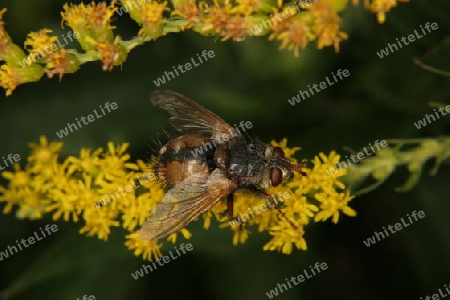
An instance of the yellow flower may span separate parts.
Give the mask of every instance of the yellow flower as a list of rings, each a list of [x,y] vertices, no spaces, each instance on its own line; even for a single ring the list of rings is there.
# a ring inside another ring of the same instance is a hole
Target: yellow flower
[[[191,238],[192,234],[185,228],[183,228],[180,232],[170,235],[167,239],[168,242],[176,243],[177,237],[179,233],[186,239],[187,239]]]
[[[368,1],[370,0],[365,0],[365,6],[373,12],[377,14],[377,20],[380,24],[384,23],[386,18],[385,16],[386,12],[388,12],[393,8],[397,6],[397,2],[409,2],[409,0],[376,0]]]
[[[64,10],[61,14],[63,21],[76,32],[79,34],[78,41],[83,49],[86,51],[92,50],[94,45],[87,40],[86,37],[90,38],[93,40],[101,40],[111,42],[113,41],[113,30],[115,27],[110,24],[111,18],[117,9],[115,5],[113,0],[112,2],[108,7],[106,3],[99,3],[91,2],[91,4],[86,5],[82,3],[78,5],[70,4],[64,4]]]
[[[10,96],[17,86],[24,83],[33,82],[37,81],[41,78],[45,71],[39,66],[34,64],[26,67],[21,68],[16,66],[10,65],[8,62],[0,66],[0,86],[6,90],[6,96]]]
[[[314,4],[308,7],[308,9],[310,12],[310,17],[313,23],[311,26],[312,30],[318,38],[318,43],[317,45],[318,49],[322,49],[325,46],[334,46],[336,52],[339,52],[339,41],[347,39],[347,34],[343,32],[340,32],[341,20],[335,9],[332,6],[332,2],[329,0],[323,0],[312,3]]]
[[[101,59],[103,70],[108,71],[123,63],[132,49],[166,34],[183,31],[190,28],[203,35],[220,37],[221,41],[243,41],[249,36],[261,36],[269,34],[269,41],[276,40],[282,41],[279,48],[293,51],[295,56],[299,56],[299,49],[303,49],[312,41],[317,41],[318,50],[332,45],[338,53],[341,41],[347,40],[347,34],[341,31],[341,20],[339,14],[346,8],[349,1],[343,0],[316,0],[310,5],[286,3],[283,8],[283,1],[251,0],[216,0],[208,2],[200,0],[173,0],[169,2],[160,0],[113,0],[109,5],[105,3],[76,4],[65,4],[61,13],[62,24],[66,24],[74,30],[73,35],[77,40],[84,52],[79,52],[75,49],[68,49],[55,45],[56,36],[47,36],[52,31],[45,29],[30,34],[25,44],[30,52],[28,58],[22,49],[13,43],[4,26],[3,16],[7,9],[0,10],[0,61],[7,62],[0,66],[0,84],[6,91],[6,95],[10,96],[17,86],[21,84],[40,80],[45,73],[50,78],[58,74],[60,81],[64,74],[76,72],[82,64]],[[140,26],[137,37],[124,41],[119,36],[115,36],[111,22],[116,10],[120,16],[125,12]],[[408,2],[408,0],[364,0],[365,7],[376,13],[379,24],[384,22],[386,13],[396,6],[398,2]],[[117,5],[119,1],[123,7],[118,11]],[[352,0],[353,4],[357,4],[359,0]]]
[[[46,72],[49,78],[51,78],[55,75],[59,74],[60,81],[65,73],[73,73],[77,71],[80,67],[80,63],[77,58],[73,55],[69,53],[64,48],[51,54],[46,60]]]
[[[125,47],[120,44],[121,38],[117,35],[112,43],[102,38],[98,41],[95,40],[89,37],[86,37],[86,41],[91,44],[95,46],[95,50],[91,50],[90,53],[98,53],[99,57],[103,64],[102,68],[105,72],[106,70],[111,71],[115,65],[121,65],[126,59],[127,55],[127,51]]]
[[[293,228],[291,224],[285,220],[280,220],[279,225],[271,227],[270,233],[273,237],[271,241],[270,241],[264,245],[263,250],[268,250],[273,251],[275,250],[280,251],[284,254],[288,254],[292,253],[293,248],[294,244],[296,248],[302,250],[307,250],[306,242],[303,237],[303,228]]]
[[[315,39],[315,36],[312,32],[310,26],[307,25],[307,19],[302,16],[296,16],[291,18],[286,21],[279,23],[272,28],[273,33],[269,37],[269,41],[274,39],[283,41],[278,49],[284,49],[286,48],[294,52],[296,58],[299,54],[299,47],[304,50],[309,42]]]
[[[167,2],[159,3],[155,1],[148,1],[150,2],[145,2],[137,9],[130,12],[130,16],[137,22],[143,26],[140,30],[138,34],[143,35],[144,34],[152,39],[156,39],[162,35],[163,35],[163,24],[164,26],[163,15],[164,11],[171,11],[167,6]]]
[[[109,142],[105,151],[101,147],[95,151],[82,148],[79,157],[69,156],[59,164],[58,157],[63,145],[60,141],[49,143],[43,135],[39,144],[29,143],[32,151],[28,158],[28,162],[23,171],[18,164],[14,164],[14,172],[4,171],[1,175],[10,182],[7,187],[0,186],[0,202],[5,202],[4,213],[11,213],[14,207],[18,207],[17,217],[34,219],[43,217],[45,213],[51,214],[54,220],[83,222],[79,232],[106,241],[111,232],[111,228],[120,226],[129,232],[126,236],[125,245],[146,260],[162,257],[160,250],[163,243],[143,241],[139,235],[139,230],[152,210],[163,197],[166,187],[150,173],[154,159],[146,163],[140,160],[135,163],[129,162],[130,156],[127,152],[128,144],[116,145]],[[217,220],[220,228],[228,228],[233,232],[232,239],[233,245],[245,243],[250,236],[250,227],[256,227],[259,232],[268,232],[273,237],[262,249],[290,254],[294,249],[306,250],[307,246],[304,236],[306,226],[311,222],[325,221],[330,218],[337,224],[341,213],[355,217],[355,211],[349,207],[349,203],[353,198],[338,179],[346,173],[346,169],[329,173],[339,160],[339,156],[332,152],[327,156],[321,153],[311,161],[314,166],[303,170],[306,176],[297,173],[290,179],[278,186],[269,188],[265,192],[273,197],[273,202],[247,192],[239,192],[235,193],[234,219],[229,221],[226,201],[220,201],[209,211],[203,214],[204,229],[210,228],[213,219]],[[286,138],[279,142],[272,141],[272,146],[278,146],[284,150],[286,157],[296,162],[292,156],[301,148],[288,148]],[[186,228],[168,237],[167,241],[175,243],[179,233],[189,240],[192,234]]]
[[[237,245],[240,243],[242,244],[246,242],[249,236],[250,231],[248,230],[243,226],[242,227],[238,227],[238,229],[236,230],[234,230],[233,241],[233,245]]]
[[[231,38],[235,41],[243,41],[249,33],[249,27],[250,21],[249,17],[245,16],[241,16],[238,10],[229,3],[227,3],[221,7],[216,0],[214,6],[207,8],[208,14],[203,20],[205,24],[201,30],[202,32],[207,33],[213,33],[218,34],[222,37],[221,41],[225,41]]]
[[[329,18],[327,23],[321,24],[317,24],[317,26],[318,46],[317,44],[318,49],[322,49],[325,46],[334,46],[336,52],[339,52],[339,42],[343,40],[347,40],[348,37],[346,33],[340,31],[340,19],[337,14],[333,14]]]
[[[138,197],[131,200],[126,208],[125,207],[121,208],[124,212],[123,213],[123,227],[128,230],[133,230],[137,227],[142,226],[147,217],[150,215],[151,210],[155,207],[157,203],[156,199],[160,200],[163,196],[162,190],[156,191],[152,189],[151,194],[147,193],[139,195]],[[133,196],[134,196],[134,193],[126,193]]]
[[[222,7],[215,1],[213,7],[206,6],[207,16],[204,20],[205,25],[203,29],[204,32],[208,32],[211,31],[220,34],[224,27],[225,27],[232,12],[231,13],[232,6],[228,3]]]
[[[127,172],[126,168],[137,170],[140,168],[136,164],[126,162],[129,160],[130,156],[126,151],[130,143],[125,143],[115,148],[113,143],[109,142],[107,146],[107,151],[104,156],[102,160],[100,160],[100,167],[106,174],[117,177],[122,177],[126,176]]]
[[[6,179],[10,181],[9,186],[10,188],[15,189],[19,189],[24,188],[30,184],[30,174],[27,172],[20,170],[20,165],[17,163],[15,163],[14,166],[15,173],[10,172],[8,171],[4,171],[2,172],[2,176]]]
[[[43,198],[41,194],[35,190],[30,187],[25,187],[19,191],[21,201],[19,210],[16,213],[16,217],[20,219],[28,219],[33,220],[42,218],[45,211],[45,207],[48,203],[47,199]]]
[[[248,16],[252,15],[255,10],[262,4],[260,0],[236,0],[236,3],[237,5],[235,9],[236,12],[239,12],[246,16]]]
[[[37,32],[33,32],[29,33],[27,38],[24,44],[26,48],[27,48],[31,55],[39,55],[43,57],[47,56],[51,51],[56,51],[57,47],[55,43],[58,38],[54,36],[47,35],[53,31],[49,29],[43,29]]]
[[[134,256],[138,256],[142,254],[144,260],[152,260],[152,256],[154,259],[163,257],[163,256],[160,250],[163,244],[156,241],[145,241],[140,238],[139,232],[134,232],[126,236],[127,240],[125,244],[130,250],[134,250]]]
[[[195,0],[189,0],[179,4],[173,12],[172,10],[171,16],[179,16],[184,19],[187,20],[186,24],[182,26],[181,30],[189,29],[199,23],[201,19],[201,8],[197,7]],[[205,4],[203,3],[205,2],[201,2],[200,7]]]
[[[54,77],[52,76],[59,73],[60,80],[65,73],[72,73],[78,70],[80,64],[74,55],[70,54],[63,48],[61,48],[55,44],[57,37],[47,35],[53,31],[48,29],[44,29],[37,32],[33,32],[29,34],[24,46],[28,46],[29,56],[24,62],[23,65],[30,65],[37,62],[44,62],[46,65],[45,70],[49,78]]]
[[[53,157],[57,157],[57,156],[61,150],[63,143],[59,142],[51,142],[49,145],[47,138],[44,136],[40,136],[40,144],[30,143],[29,142],[29,146],[32,150],[32,154],[29,156],[28,160],[33,166],[31,169],[32,172],[42,172],[42,169],[50,166],[52,162]]]
[[[72,174],[75,171],[81,172],[85,172],[89,174],[94,175],[98,174],[99,162],[99,156],[103,151],[102,147],[98,149],[91,154],[91,149],[87,148],[82,148],[80,152],[80,158],[71,156],[65,160],[71,165],[69,170]]]
[[[364,0],[364,6],[368,9],[375,13],[376,13],[378,23],[383,24],[386,18],[385,14],[391,10],[391,9],[396,7],[398,3],[396,2],[409,2],[409,0]],[[352,5],[357,5],[359,2],[359,0],[352,0]]]

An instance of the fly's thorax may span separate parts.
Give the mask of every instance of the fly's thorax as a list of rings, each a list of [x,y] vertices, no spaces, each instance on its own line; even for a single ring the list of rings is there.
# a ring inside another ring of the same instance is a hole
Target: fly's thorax
[[[261,177],[265,168],[266,162],[264,158],[264,151],[265,147],[264,144],[257,141],[247,141],[242,135],[240,138],[234,139],[230,142],[227,148],[227,151],[223,150],[224,154],[221,156],[226,157],[224,165],[228,174],[240,183],[243,184],[257,184],[261,179]]]

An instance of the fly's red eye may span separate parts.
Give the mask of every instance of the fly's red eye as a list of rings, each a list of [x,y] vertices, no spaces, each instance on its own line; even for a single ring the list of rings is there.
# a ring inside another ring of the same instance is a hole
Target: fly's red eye
[[[282,147],[274,147],[273,154],[273,155],[277,157],[285,158],[285,156],[284,151],[280,148]]]
[[[270,178],[272,186],[275,187],[279,185],[282,181],[282,173],[281,169],[277,168],[272,168],[271,171]]]

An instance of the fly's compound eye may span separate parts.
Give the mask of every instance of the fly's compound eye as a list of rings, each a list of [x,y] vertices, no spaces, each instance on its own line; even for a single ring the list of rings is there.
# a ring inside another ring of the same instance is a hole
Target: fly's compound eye
[[[271,185],[274,187],[278,186],[282,181],[282,170],[278,168],[272,168],[271,171],[270,175]]]
[[[284,158],[285,158],[285,154],[283,150],[282,151],[281,147],[274,147],[273,151],[273,155],[277,157]]]

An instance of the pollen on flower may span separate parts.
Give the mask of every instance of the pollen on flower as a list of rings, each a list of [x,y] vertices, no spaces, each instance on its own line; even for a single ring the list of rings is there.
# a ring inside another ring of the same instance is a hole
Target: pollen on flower
[[[65,21],[71,28],[75,30],[80,28],[88,23],[88,20],[86,19],[86,15],[89,15],[90,5],[86,7],[84,3],[82,3],[79,5],[70,4],[70,5],[66,3],[63,7],[64,11],[61,14],[63,21]]]
[[[311,32],[311,28],[307,25],[303,19],[291,19],[285,25],[289,27],[285,30],[279,30],[277,26],[272,30],[277,30],[268,38],[271,39],[281,40],[280,50],[286,48],[292,51],[293,50],[296,57],[299,55],[299,46],[301,49],[305,49],[308,43],[315,39],[315,35]]]
[[[201,29],[205,32],[209,32],[211,31],[217,34],[222,34],[230,18],[232,12],[231,11],[232,7],[229,3],[222,7],[216,2],[215,5],[207,8],[208,16],[204,20],[205,26]]]
[[[88,38],[94,41],[99,41],[99,40],[112,42],[114,37],[113,30],[115,27],[111,25],[111,19],[117,9],[115,6],[115,0],[109,5],[102,3],[91,2],[90,4],[86,5],[82,3],[78,5],[70,4],[64,4],[64,11],[61,13],[63,21],[76,32],[79,34],[78,41],[83,50],[88,51],[92,50],[94,46],[92,42],[88,42]]]
[[[371,11],[377,15],[377,19],[378,23],[383,24],[385,21],[386,17],[386,13],[397,6],[398,2],[409,2],[409,0],[365,0],[364,2],[364,6]],[[353,0],[353,4],[356,5],[359,1],[357,0]]]
[[[37,32],[33,32],[29,33],[27,38],[24,44],[27,49],[31,55],[40,55],[41,57],[45,57],[50,53],[52,45],[56,47],[55,43],[58,37],[54,36],[49,36],[49,33],[52,33],[52,30],[48,29],[43,29]]]
[[[86,29],[92,30],[96,35],[96,37],[100,37],[104,33],[116,28],[110,25],[111,18],[117,9],[114,5],[114,0],[109,6],[105,3],[95,3],[93,0],[90,4],[86,5],[82,3],[78,5],[65,3],[64,8],[64,12],[61,13],[63,19],[70,27],[76,31],[86,31]]]
[[[101,69],[111,71],[115,65],[121,64],[126,58],[126,51],[123,46],[120,45],[120,37],[117,35],[115,39],[112,43],[106,40],[101,39],[100,41],[95,41],[91,39],[88,39],[88,42],[95,44],[96,50],[99,55],[103,65]]]
[[[179,16],[184,19],[188,21],[187,22],[181,29],[181,30],[185,30],[190,28],[199,23],[200,21],[200,10],[197,6],[195,1],[194,0],[190,0],[186,2],[179,5],[179,6],[176,10],[172,11],[171,16]]]
[[[92,9],[88,15],[88,19],[92,27],[98,31],[106,29],[111,29],[116,28],[110,25],[111,18],[117,10],[114,4],[113,0],[109,6],[105,3],[96,3],[93,1],[90,5]]]
[[[248,22],[248,17],[238,16],[232,16],[228,21],[224,29],[224,32],[222,33],[223,37],[220,41],[225,41],[231,38],[235,41],[237,42],[244,41],[246,37],[248,34],[249,29]]]
[[[337,14],[332,14],[327,20],[327,22],[316,25],[318,39],[317,46],[319,50],[326,46],[334,46],[336,52],[339,52],[339,42],[348,38],[347,34],[340,31],[340,19]]]
[[[79,67],[79,63],[78,62],[73,55],[68,54],[65,49],[60,49],[59,51],[51,53],[48,57],[45,58],[46,63],[45,67],[45,71],[50,79],[55,75],[59,75],[60,81],[65,73],[72,73],[76,71]]]

